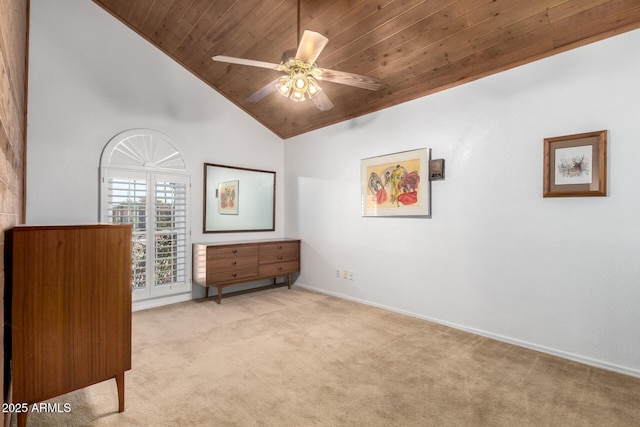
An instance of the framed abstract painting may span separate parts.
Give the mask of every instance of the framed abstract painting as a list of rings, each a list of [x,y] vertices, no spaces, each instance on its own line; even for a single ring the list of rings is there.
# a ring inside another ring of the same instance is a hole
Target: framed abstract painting
[[[362,216],[428,216],[430,212],[429,160],[430,151],[427,147],[414,150],[367,158],[361,160],[361,194]]]

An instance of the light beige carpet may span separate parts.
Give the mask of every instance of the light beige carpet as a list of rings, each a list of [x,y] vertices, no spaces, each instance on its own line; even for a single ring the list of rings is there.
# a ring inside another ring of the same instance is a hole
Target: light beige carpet
[[[223,299],[221,306],[212,299],[185,303],[133,313],[133,369],[126,373],[126,411],[119,415],[115,381],[111,380],[53,399],[49,402],[71,404],[71,413],[32,413],[28,425],[197,426],[640,426],[640,379],[612,373],[402,315],[301,289],[294,286]]]

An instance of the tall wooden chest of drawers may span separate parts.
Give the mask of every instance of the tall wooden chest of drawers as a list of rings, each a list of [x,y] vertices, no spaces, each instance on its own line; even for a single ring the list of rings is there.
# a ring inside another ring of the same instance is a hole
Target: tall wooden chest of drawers
[[[228,286],[265,279],[283,277],[287,278],[286,286],[291,287],[291,274],[300,271],[300,240],[292,239],[285,239],[281,240],[269,240],[245,242],[234,242],[218,244],[209,244],[201,243],[193,245],[193,278],[194,282],[206,288],[206,296],[208,297],[210,286],[216,287],[218,292],[217,302],[220,303],[222,296],[222,289]]]
[[[74,226],[20,226],[11,230],[12,247],[11,316],[13,403],[30,405],[115,377],[118,392],[119,412],[124,411],[124,371],[131,369],[131,272],[132,264],[131,225],[100,225]],[[18,415],[18,426],[25,426],[28,414],[21,411]]]

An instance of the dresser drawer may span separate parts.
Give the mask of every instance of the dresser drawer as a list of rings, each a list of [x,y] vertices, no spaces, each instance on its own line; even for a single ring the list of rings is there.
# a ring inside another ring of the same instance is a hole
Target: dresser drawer
[[[258,277],[258,270],[257,266],[253,268],[244,269],[222,270],[213,271],[207,272],[207,284],[212,284],[236,281],[239,280],[246,280]]]
[[[245,257],[254,256],[258,256],[258,249],[257,245],[228,245],[230,246],[210,247],[207,248],[207,260],[222,258]]]
[[[284,243],[280,243],[260,244],[260,264],[288,261],[295,261],[299,260],[299,242],[288,242]]]
[[[294,272],[298,272],[300,268],[299,265],[300,265],[298,261],[290,261],[286,262],[282,262],[269,264],[264,264],[260,265],[259,271],[259,275],[265,277],[276,277],[289,274]]]
[[[207,271],[213,272],[218,271],[229,271],[243,269],[251,269],[249,268],[257,269],[258,261],[258,256],[244,256],[242,257],[234,257],[210,259],[207,260]]]

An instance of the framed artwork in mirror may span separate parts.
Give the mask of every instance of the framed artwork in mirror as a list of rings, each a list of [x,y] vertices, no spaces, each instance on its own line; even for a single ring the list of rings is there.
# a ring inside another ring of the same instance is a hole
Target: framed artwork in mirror
[[[607,130],[590,132],[544,139],[543,193],[543,197],[607,196],[606,180],[607,170],[606,160],[607,142]]]
[[[234,180],[232,181],[222,182],[218,184],[218,190],[217,194],[218,202],[218,211],[220,214],[233,215],[238,215],[239,186],[239,180]]]

